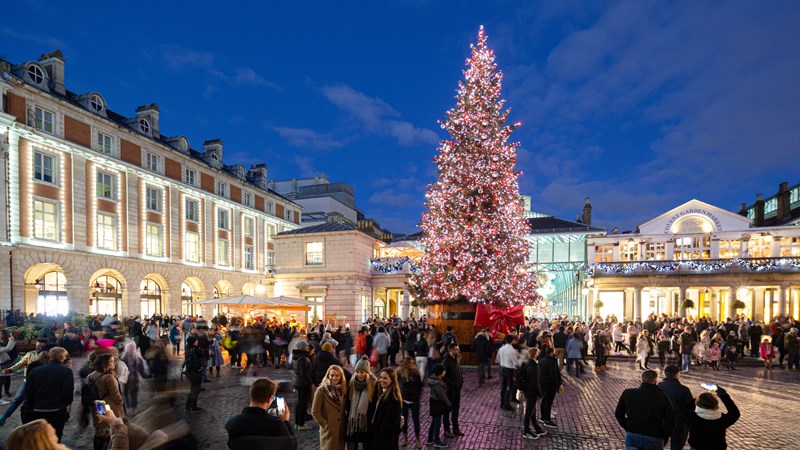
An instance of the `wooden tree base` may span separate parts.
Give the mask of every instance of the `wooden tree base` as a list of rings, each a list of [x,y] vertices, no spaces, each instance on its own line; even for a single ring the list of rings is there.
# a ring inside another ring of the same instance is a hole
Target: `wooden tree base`
[[[469,303],[458,303],[454,304],[433,305],[428,307],[429,318],[428,322],[438,331],[444,335],[447,326],[452,326],[461,350],[462,357],[461,362],[462,365],[475,365],[477,364],[472,347],[473,340],[480,328],[473,325],[474,324],[476,305]]]

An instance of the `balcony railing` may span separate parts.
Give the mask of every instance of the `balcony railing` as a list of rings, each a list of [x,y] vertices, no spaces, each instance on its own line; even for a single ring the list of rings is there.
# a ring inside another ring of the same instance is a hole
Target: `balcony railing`
[[[372,272],[378,274],[405,274],[416,273],[419,269],[417,263],[409,257],[388,257],[384,258],[374,258],[370,260]]]
[[[639,275],[658,273],[685,273],[689,274],[722,273],[783,272],[795,272],[800,271],[800,257],[778,257],[776,258],[745,258],[723,259],[687,260],[614,262],[606,263],[595,263],[590,270],[590,276]]]

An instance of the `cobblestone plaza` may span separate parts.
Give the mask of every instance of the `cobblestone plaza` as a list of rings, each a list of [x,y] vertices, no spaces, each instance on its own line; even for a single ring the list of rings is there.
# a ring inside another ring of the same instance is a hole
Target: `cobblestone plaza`
[[[635,369],[633,361],[622,357],[609,360],[609,370],[600,374],[586,373],[577,378],[564,374],[565,392],[557,397],[554,405],[556,428],[547,428],[548,434],[534,441],[522,440],[522,421],[524,402],[515,406],[516,412],[505,412],[499,408],[500,377],[494,365],[494,377],[482,386],[478,386],[476,369],[464,368],[465,382],[462,397],[460,423],[465,436],[447,440],[450,449],[623,449],[624,433],[614,418],[614,409],[620,394],[626,388],[638,386],[640,371]],[[800,426],[796,419],[800,394],[800,372],[777,369],[768,372],[751,364],[740,368],[735,372],[694,369],[690,374],[681,376],[681,380],[696,396],[700,391],[700,382],[714,382],[725,388],[741,410],[742,416],[727,432],[729,449],[800,449]],[[223,425],[229,418],[239,413],[248,403],[248,384],[255,373],[242,374],[226,365],[220,379],[204,384],[206,391],[201,394],[199,404],[206,411],[189,414],[183,413],[184,393],[178,399],[178,414],[186,418],[202,449],[227,449],[227,435]],[[73,416],[65,429],[64,444],[73,449],[92,449],[92,428],[79,429],[77,417],[79,394],[73,403]],[[297,398],[291,391],[291,373],[283,369],[261,368],[257,374],[281,381],[280,392],[292,408]],[[319,449],[319,436],[316,427],[310,431],[297,431],[298,449]],[[426,438],[429,422],[427,389],[423,392],[421,412],[422,434]],[[18,411],[0,430],[0,441],[4,441],[12,430],[21,423]],[[140,412],[145,410],[152,396],[150,385],[145,380],[140,397]],[[73,367],[76,374],[85,360],[77,359]],[[14,378],[12,390],[17,388],[20,379]],[[188,381],[177,387],[188,391]],[[177,375],[177,366],[172,370]]]

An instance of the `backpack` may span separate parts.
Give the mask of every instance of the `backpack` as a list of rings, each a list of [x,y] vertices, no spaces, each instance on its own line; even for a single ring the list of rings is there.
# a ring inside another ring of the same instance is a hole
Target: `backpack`
[[[104,374],[91,381],[87,379],[83,384],[81,388],[81,404],[85,406],[92,406],[96,400],[100,400],[100,399],[96,384],[96,381],[107,374]]]
[[[527,368],[527,363],[522,365],[516,369],[517,388],[523,392],[527,390],[529,379],[528,381]]]

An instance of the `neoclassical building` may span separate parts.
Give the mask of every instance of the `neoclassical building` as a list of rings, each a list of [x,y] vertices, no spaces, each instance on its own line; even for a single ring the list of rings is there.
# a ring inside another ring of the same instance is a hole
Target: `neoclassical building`
[[[586,282],[586,302],[591,309],[598,299],[603,305],[597,312],[603,315],[612,313],[620,317],[637,318],[656,313],[700,315],[723,320],[740,312],[754,319],[765,320],[782,313],[800,317],[800,228],[791,221],[784,225],[754,227],[752,218],[730,212],[698,200],[692,200],[638,226],[635,232],[589,237],[590,274]],[[680,307],[685,299],[693,300],[694,307],[684,312]],[[734,309],[736,300],[743,302],[744,308]],[[787,202],[783,209],[791,210]]]
[[[65,60],[58,50],[32,61],[16,64],[0,59],[0,145],[0,191],[0,309],[49,314],[74,312],[148,316],[158,313],[213,313],[212,308],[194,309],[193,301],[246,293],[273,294],[265,276],[274,264],[274,235],[300,226],[301,206],[267,188],[267,165],[224,165],[222,140],[206,140],[201,151],[193,150],[186,137],[161,135],[158,105],[146,104],[127,117],[111,110],[99,92],[74,93],[65,88]]]

